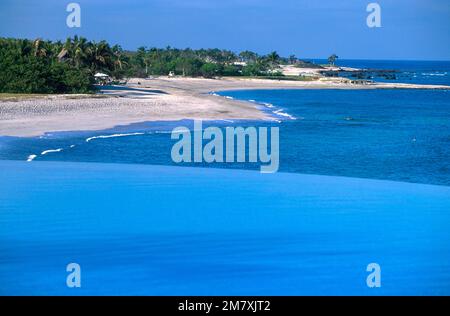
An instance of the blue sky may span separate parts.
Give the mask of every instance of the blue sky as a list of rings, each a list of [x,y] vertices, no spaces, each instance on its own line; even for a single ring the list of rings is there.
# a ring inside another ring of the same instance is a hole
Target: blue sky
[[[61,39],[77,34],[96,40],[105,39],[112,43],[118,43],[127,49],[135,49],[140,46],[157,47],[171,46],[181,48],[202,48],[216,47],[239,51],[247,49],[265,53],[275,50],[284,55],[294,54],[304,58],[323,58],[335,53],[344,59],[405,59],[428,60],[450,60],[450,0],[444,0],[245,0],[129,0],[123,1],[103,0],[0,0],[0,36],[7,37]],[[72,30],[66,26],[66,5],[71,2],[79,3],[82,10],[82,28]],[[379,3],[382,10],[382,28],[369,28],[366,24],[366,5],[371,2]]]

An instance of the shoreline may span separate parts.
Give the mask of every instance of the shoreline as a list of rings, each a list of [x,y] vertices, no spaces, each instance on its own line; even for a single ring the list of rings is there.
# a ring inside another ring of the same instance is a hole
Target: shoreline
[[[216,96],[214,92],[235,90],[338,89],[362,90],[373,89],[450,89],[450,86],[395,83],[376,83],[368,85],[358,85],[339,80],[291,81],[282,80],[231,78],[214,79],[157,77],[153,79],[130,79],[126,86],[104,87],[97,95],[51,95],[25,99],[0,101],[0,136],[31,137],[39,136],[48,132],[93,131],[113,128],[117,126],[143,122],[162,121],[176,121],[186,119],[217,120],[259,120],[278,121],[265,111],[258,108],[259,104]]]

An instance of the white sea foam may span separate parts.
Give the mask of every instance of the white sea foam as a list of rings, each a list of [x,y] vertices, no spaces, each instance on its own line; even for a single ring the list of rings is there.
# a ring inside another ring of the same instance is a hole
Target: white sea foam
[[[233,100],[234,98],[229,96],[225,96],[226,100],[227,99]]]
[[[27,159],[27,162],[30,162],[34,160],[37,156],[38,155],[31,154],[33,155],[29,155]]]
[[[76,145],[71,145],[70,148],[74,148],[75,146]]]
[[[155,131],[151,133],[158,134],[166,134],[179,133],[177,132],[170,131],[166,131],[162,130],[164,131]]]
[[[45,155],[49,153],[61,152],[63,149],[61,148],[57,148],[59,149],[54,149],[46,150],[41,153],[41,155]]]
[[[271,113],[273,113],[279,116],[287,117],[288,118],[294,120],[295,120],[297,119],[293,116],[287,113],[283,112],[283,110],[281,109],[277,110],[276,110]]]
[[[447,73],[446,72],[442,73],[434,72],[436,73],[422,73],[422,75],[429,76],[445,76]]]
[[[276,109],[278,110],[273,110],[272,113],[279,116],[286,117],[293,120],[296,120],[297,118],[285,112],[281,109]],[[275,106],[273,104],[265,102],[261,102],[263,103],[257,103],[271,109],[275,108]],[[257,102],[254,100],[248,100],[251,102]],[[277,120],[275,120],[278,122],[281,122]]]
[[[86,142],[89,142],[95,139],[103,139],[119,137],[133,136],[140,135],[144,135],[145,133],[140,132],[138,133],[132,133],[120,134],[102,135],[90,137],[86,139]]]

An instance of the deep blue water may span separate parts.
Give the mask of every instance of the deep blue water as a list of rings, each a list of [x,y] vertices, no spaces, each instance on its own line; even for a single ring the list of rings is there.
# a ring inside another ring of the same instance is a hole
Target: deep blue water
[[[366,90],[360,91],[338,90],[300,90],[272,91],[229,91],[225,94],[240,99],[252,99],[258,102],[270,102],[296,118],[281,122],[281,169],[290,172],[335,175],[355,177],[385,179],[423,183],[450,184],[450,91],[409,90]]]

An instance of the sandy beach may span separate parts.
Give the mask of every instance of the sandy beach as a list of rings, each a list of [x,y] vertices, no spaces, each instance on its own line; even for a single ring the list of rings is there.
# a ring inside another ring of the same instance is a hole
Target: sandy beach
[[[208,93],[216,91],[247,89],[384,89],[388,88],[415,89],[446,89],[450,88],[446,86],[391,83],[376,83],[368,85],[357,85],[341,79],[336,80],[294,81],[278,80],[226,78],[220,79],[175,78],[160,77],[152,79],[130,79],[127,86],[107,88],[101,91],[101,95],[69,95],[41,96],[34,98],[25,97],[13,99],[7,98],[0,101],[0,135],[27,137],[38,136],[48,132],[83,130],[99,130],[121,125],[147,121],[169,121],[185,119],[217,120],[223,119],[270,120],[274,119],[251,103],[228,99]]]

